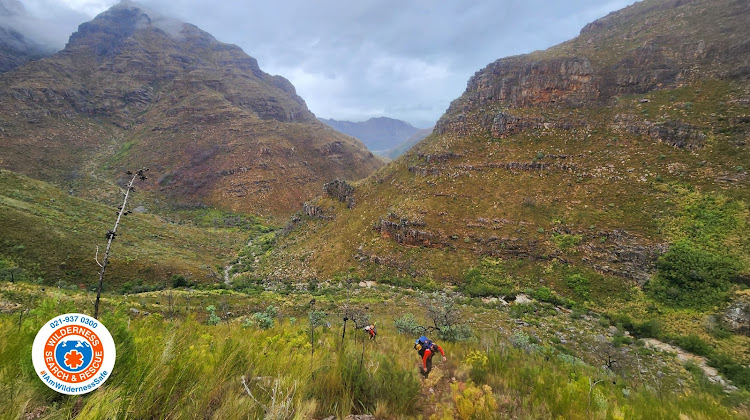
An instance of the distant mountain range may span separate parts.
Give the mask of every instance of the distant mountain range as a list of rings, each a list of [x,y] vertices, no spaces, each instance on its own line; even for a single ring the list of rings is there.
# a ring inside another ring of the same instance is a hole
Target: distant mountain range
[[[404,121],[385,117],[369,118],[363,122],[354,122],[320,118],[319,120],[339,131],[361,140],[372,152],[378,155],[390,158],[395,158],[407,150],[411,146],[404,148],[403,143],[408,142],[413,145],[428,135],[431,130],[419,129]]]
[[[146,166],[152,170],[142,189],[165,206],[215,206],[224,209],[283,217],[300,208],[301,203],[319,193],[324,183],[337,178],[353,180],[367,176],[382,165],[382,160],[372,155],[363,144],[318,122],[287,79],[262,72],[256,60],[236,46],[222,43],[195,26],[156,14],[126,0],[88,22],[81,24],[64,49],[48,58],[28,62],[23,68],[0,73],[0,166],[61,185],[83,196],[96,198],[102,195],[102,180],[123,180],[125,170]]]

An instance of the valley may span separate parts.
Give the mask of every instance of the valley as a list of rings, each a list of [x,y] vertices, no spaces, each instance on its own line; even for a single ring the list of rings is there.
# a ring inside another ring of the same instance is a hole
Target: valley
[[[62,50],[43,56],[21,55],[0,73],[0,337],[0,419],[113,418],[438,419],[750,419],[750,42],[750,4],[737,0],[643,0],[591,22],[576,37],[547,49],[498,59],[475,72],[432,129],[421,131],[405,121],[378,116],[362,123],[316,117],[289,79],[263,71],[254,57],[198,28],[125,0],[78,27]],[[118,353],[112,376],[96,391],[78,396],[59,394],[43,385],[28,358],[38,327],[60,313],[93,314],[101,253],[109,238],[130,176],[141,167],[150,170],[131,190],[104,279],[100,320],[112,332]],[[414,339],[426,334],[447,352],[428,377],[420,377]],[[369,340],[363,326],[375,325],[377,338]]]

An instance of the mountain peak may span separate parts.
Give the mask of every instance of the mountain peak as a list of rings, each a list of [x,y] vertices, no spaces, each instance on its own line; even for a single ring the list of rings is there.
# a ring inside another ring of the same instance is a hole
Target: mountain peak
[[[149,187],[174,197],[175,201],[207,204],[274,215],[288,214],[317,192],[321,184],[336,178],[358,179],[382,165],[362,144],[324,127],[315,118],[288,80],[262,72],[257,61],[237,46],[220,42],[196,26],[163,16],[131,1],[123,1],[85,23],[71,36],[65,49],[48,59],[28,65],[23,72],[8,72],[0,81],[0,114],[19,116],[5,133],[14,140],[34,137],[36,156],[30,156],[21,141],[4,144],[2,164],[12,169],[41,168],[37,176],[54,181],[99,157],[111,158],[92,171],[146,166],[163,174],[162,178]],[[99,131],[83,134],[70,123],[90,122]],[[50,155],[56,155],[54,164],[38,164]],[[71,154],[73,140],[81,149]],[[274,200],[263,199],[274,194]]]

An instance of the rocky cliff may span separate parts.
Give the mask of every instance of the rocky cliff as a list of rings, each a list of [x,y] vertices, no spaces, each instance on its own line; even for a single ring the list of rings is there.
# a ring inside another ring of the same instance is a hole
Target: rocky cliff
[[[312,220],[308,229],[298,229],[274,261],[277,265],[304,256],[307,275],[328,276],[356,265],[362,276],[445,282],[461,287],[471,267],[500,267],[489,280],[519,287],[549,286],[576,298],[567,280],[574,272],[592,280],[592,294],[623,296],[652,279],[659,259],[674,241],[696,233],[706,222],[696,222],[709,202],[728,202],[746,210],[741,198],[750,195],[748,174],[750,127],[749,73],[750,3],[736,0],[701,0],[679,1],[644,0],[585,26],[579,37],[544,51],[496,60],[470,78],[465,93],[451,104],[432,135],[357,187],[357,206],[352,209],[325,201],[330,218]],[[729,227],[712,240],[737,253],[734,257],[750,261],[747,233]],[[748,221],[748,211],[742,210],[738,220]]]
[[[154,175],[145,189],[159,195],[166,195],[172,203],[192,205],[208,204],[230,209],[278,215],[289,214],[318,191],[322,183],[338,178],[351,179],[363,178],[382,164],[360,142],[340,134],[318,122],[288,80],[262,72],[256,60],[234,45],[224,44],[197,27],[154,14],[133,3],[123,2],[80,26],[60,53],[0,77],[0,134],[4,148],[0,166],[67,185],[74,190],[91,193],[90,176],[119,174],[127,168],[148,166]]]
[[[747,80],[750,75],[750,31],[745,21],[750,4],[744,1],[724,1],[719,5],[697,0],[673,0],[641,4],[613,13],[584,26],[579,37],[551,49],[526,55],[499,59],[478,72],[468,81],[465,93],[452,103],[437,125],[437,131],[462,133],[479,128],[488,129],[494,117],[486,112],[471,113],[482,107],[504,111],[515,108],[557,108],[605,105],[620,95],[641,94],[657,89],[671,89],[709,78],[729,80]]]

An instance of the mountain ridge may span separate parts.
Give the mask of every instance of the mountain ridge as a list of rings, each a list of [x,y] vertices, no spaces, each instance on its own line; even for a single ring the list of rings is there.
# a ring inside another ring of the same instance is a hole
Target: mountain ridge
[[[180,23],[158,16],[153,18],[133,2],[123,2],[85,23],[71,37],[65,49],[51,57],[29,63],[23,70],[4,73],[0,78],[1,137],[7,152],[0,159],[0,166],[51,181],[94,198],[102,193],[95,179],[105,179],[130,168],[148,166],[154,175],[143,188],[155,197],[165,196],[172,205],[206,205],[283,217],[314,195],[322,184],[336,178],[359,179],[383,165],[362,144],[317,122],[288,80],[261,71],[256,60],[243,52],[239,47],[222,43],[193,25]]]
[[[269,256],[269,265],[287,265],[285,272],[326,277],[355,267],[359,275],[370,279],[390,278],[397,283],[444,284],[466,288],[466,273],[488,260],[514,261],[519,270],[508,286],[523,287],[541,279],[562,293],[571,293],[564,280],[573,270],[624,293],[622,287],[643,287],[657,272],[657,260],[687,232],[676,228],[692,206],[728,201],[739,207],[738,220],[747,220],[748,213],[742,200],[749,192],[746,162],[750,161],[746,64],[750,58],[745,20],[750,13],[747,2],[694,0],[686,2],[642,1],[588,25],[579,37],[544,51],[500,59],[477,72],[468,82],[466,92],[451,103],[432,134],[401,157],[355,187],[356,209],[347,209],[325,196],[313,204],[327,211],[325,219],[303,222],[282,245],[284,252]],[[742,263],[747,277],[750,250],[747,235],[730,228],[721,239],[738,238],[741,247],[726,245]],[[304,264],[292,263],[292,255],[304,256]],[[540,271],[545,264],[551,271],[547,274]]]

